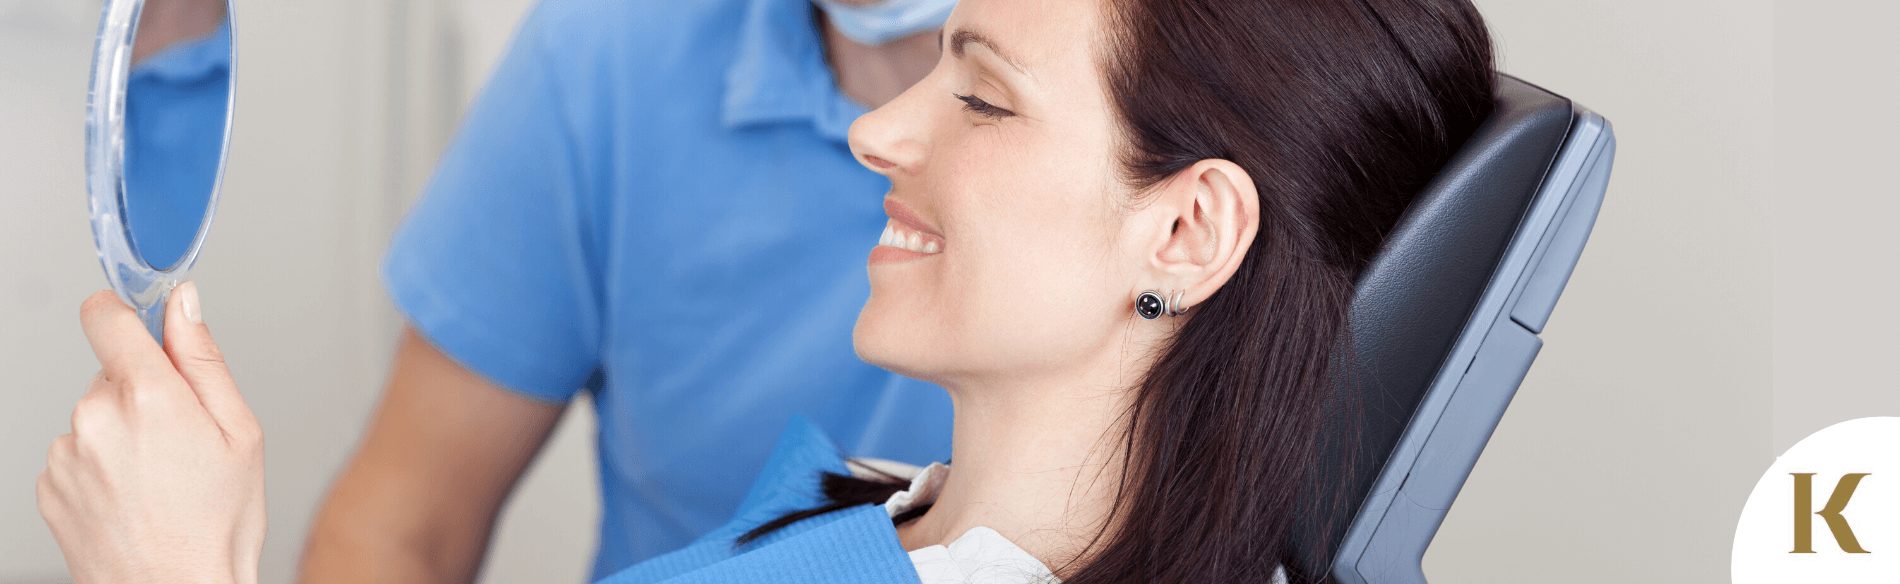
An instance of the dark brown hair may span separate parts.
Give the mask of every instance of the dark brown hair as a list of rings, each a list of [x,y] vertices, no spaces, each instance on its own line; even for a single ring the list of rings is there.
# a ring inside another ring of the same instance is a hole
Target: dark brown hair
[[[1247,170],[1259,193],[1261,229],[1237,272],[1221,290],[1195,308],[1135,391],[1122,446],[1128,454],[1110,524],[1075,562],[1059,568],[1066,584],[1177,582],[1266,582],[1281,565],[1293,571],[1298,550],[1324,555],[1328,546],[1294,546],[1295,537],[1331,542],[1336,534],[1299,532],[1316,515],[1350,512],[1356,501],[1313,505],[1300,495],[1320,473],[1347,473],[1345,461],[1319,459],[1324,408],[1345,406],[1330,400],[1343,372],[1347,312],[1355,281],[1410,202],[1492,110],[1496,82],[1492,43],[1481,17],[1469,0],[1107,0],[1107,29],[1101,45],[1109,96],[1121,125],[1123,179],[1143,191],[1204,159],[1226,159]],[[806,517],[860,504],[881,502],[906,484],[831,476],[823,481],[831,505],[786,516],[747,534],[746,541]],[[1295,581],[1322,579],[1324,574],[1290,574]]]

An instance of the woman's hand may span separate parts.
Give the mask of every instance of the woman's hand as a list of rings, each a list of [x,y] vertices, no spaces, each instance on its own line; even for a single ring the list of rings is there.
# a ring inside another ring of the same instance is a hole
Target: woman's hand
[[[38,483],[38,506],[63,552],[75,582],[255,582],[265,527],[261,430],[230,377],[219,350],[202,321],[195,285],[187,283],[173,291],[167,309],[162,350],[130,308],[108,290],[93,294],[81,307],[82,328],[102,367],[72,413],[72,432],[55,440]]]

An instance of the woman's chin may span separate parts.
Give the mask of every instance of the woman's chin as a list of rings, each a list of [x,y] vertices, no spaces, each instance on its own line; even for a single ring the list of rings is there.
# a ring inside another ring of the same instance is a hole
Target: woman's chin
[[[854,351],[861,360],[885,369],[891,369],[893,365],[889,362],[890,352],[890,340],[873,325],[868,322],[867,315],[862,313],[854,326],[852,336]]]
[[[862,312],[853,330],[853,347],[858,357],[865,362],[898,374],[918,379],[925,379],[927,367],[922,366],[927,355],[923,354],[915,335],[906,335],[895,327],[883,326]]]

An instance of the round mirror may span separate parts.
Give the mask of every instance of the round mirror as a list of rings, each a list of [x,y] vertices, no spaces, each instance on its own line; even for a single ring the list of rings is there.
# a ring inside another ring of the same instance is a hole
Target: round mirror
[[[136,308],[155,337],[161,334],[165,299],[193,265],[214,213],[228,145],[234,83],[234,40],[229,0],[107,0],[104,4],[89,93],[87,133],[88,186],[95,243],[109,283],[128,304]]]

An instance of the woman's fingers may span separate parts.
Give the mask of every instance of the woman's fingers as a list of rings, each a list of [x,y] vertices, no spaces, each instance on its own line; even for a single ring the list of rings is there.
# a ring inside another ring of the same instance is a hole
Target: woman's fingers
[[[256,422],[233,381],[221,352],[203,321],[197,288],[194,282],[188,282],[175,288],[168,303],[164,333],[166,349],[172,364],[196,394],[198,400],[228,436],[247,437],[256,435]]]
[[[164,375],[172,368],[156,342],[146,330],[134,311],[109,290],[102,290],[88,297],[81,306],[81,320],[84,333],[107,377],[118,381],[144,375]]]
[[[95,382],[89,390],[79,398],[71,414],[70,425],[73,435],[83,435],[91,438],[116,436],[124,432],[125,422],[119,408],[122,401],[121,393],[109,382]]]
[[[65,434],[56,439],[48,450],[46,467],[40,474],[36,483],[36,503],[43,517],[51,518],[57,516],[65,510],[67,498],[73,496],[71,480],[75,462],[78,456],[76,452],[76,440],[74,434]]]

